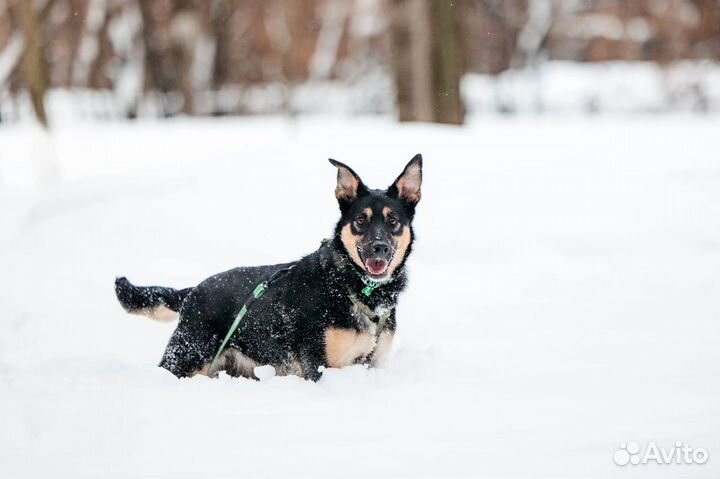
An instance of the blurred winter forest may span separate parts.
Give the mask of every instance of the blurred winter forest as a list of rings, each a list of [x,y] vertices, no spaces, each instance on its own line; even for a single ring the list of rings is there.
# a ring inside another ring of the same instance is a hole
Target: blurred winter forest
[[[396,114],[399,119],[461,124],[467,112],[542,112],[560,110],[591,112],[620,110],[641,111],[710,111],[720,109],[720,0],[705,0],[205,0],[0,0],[0,122],[15,122],[35,117],[45,124],[68,117],[99,118],[169,117],[177,115],[242,115],[266,113],[299,114],[321,112],[356,114]]]

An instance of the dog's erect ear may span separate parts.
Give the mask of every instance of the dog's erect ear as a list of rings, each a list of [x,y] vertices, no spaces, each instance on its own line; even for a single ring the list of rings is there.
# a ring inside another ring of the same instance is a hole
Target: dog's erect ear
[[[422,171],[422,158],[421,154],[417,154],[406,166],[402,173],[388,189],[388,195],[399,199],[414,207],[420,201],[421,195]]]
[[[354,201],[359,195],[366,191],[366,188],[359,177],[351,168],[344,164],[333,159],[329,159],[330,163],[334,165],[338,169],[337,178],[337,185],[335,191],[336,198],[342,203]]]

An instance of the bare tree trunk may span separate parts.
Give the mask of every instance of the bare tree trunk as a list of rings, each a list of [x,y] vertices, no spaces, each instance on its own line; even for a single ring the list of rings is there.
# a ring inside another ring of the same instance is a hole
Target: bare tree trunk
[[[391,33],[392,59],[394,71],[398,114],[400,121],[433,121],[432,98],[429,94],[431,89],[430,40],[430,23],[425,0],[394,0],[393,4]]]
[[[455,124],[462,124],[464,120],[464,109],[460,94],[460,82],[464,69],[460,20],[462,1],[426,0],[394,0],[393,5],[391,35],[398,113],[400,121],[422,121]]]
[[[530,68],[533,72],[534,84],[535,108],[538,113],[544,112],[542,89],[542,76],[540,72],[546,41],[551,28],[553,19],[556,15],[552,2],[545,0],[530,0],[528,6],[528,20],[518,36],[518,45],[511,65],[516,68]]]
[[[112,12],[108,11],[103,19],[103,23],[97,34],[98,49],[98,53],[94,60],[90,65],[87,82],[90,88],[109,88],[113,86],[105,75],[104,69],[112,58],[113,53],[112,46],[109,36],[109,29],[112,18]]]
[[[137,0],[142,19],[141,31],[145,50],[145,60],[146,82],[149,89],[158,95],[159,105],[162,115],[166,117],[171,115],[166,99],[167,93],[173,91],[175,86],[174,82],[168,78],[166,73],[168,56],[166,51],[168,42],[165,35],[161,30],[155,19],[152,0]]]
[[[465,110],[461,99],[460,84],[464,71],[464,55],[462,43],[461,18],[463,7],[463,1],[432,0],[431,5],[432,37],[432,45],[433,93],[435,122],[460,125],[464,122]]]
[[[21,68],[23,81],[30,95],[31,101],[35,115],[44,128],[48,128],[48,122],[44,99],[49,85],[47,61],[45,57],[44,40],[39,14],[35,9],[31,0],[16,0],[12,5],[17,20],[23,33],[24,43],[24,49]]]
[[[230,66],[228,63],[229,51],[232,47],[231,40],[232,27],[231,22],[232,17],[237,7],[237,2],[232,2],[228,0],[214,0],[211,5],[210,16],[210,21],[213,34],[215,38],[215,57],[213,65],[212,85],[214,89],[219,89],[228,81]]]
[[[177,75],[176,81],[183,98],[182,113],[189,115],[195,115],[196,109],[194,75],[194,69],[198,44],[202,39],[202,27],[196,14],[190,8],[177,12],[171,20],[170,29],[171,46]]]
[[[331,77],[337,62],[338,51],[348,18],[351,13],[352,3],[342,0],[330,0],[325,3],[322,9],[321,20],[321,28],[319,32],[314,51],[309,63],[309,80],[325,80]]]

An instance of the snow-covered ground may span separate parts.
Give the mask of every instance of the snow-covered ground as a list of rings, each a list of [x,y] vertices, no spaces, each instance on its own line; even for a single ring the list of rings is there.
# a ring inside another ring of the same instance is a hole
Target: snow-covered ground
[[[600,113],[690,112],[720,112],[720,63],[709,61],[680,61],[662,65],[651,62],[614,62],[581,63],[557,61],[547,61],[535,68],[511,69],[496,75],[467,75],[463,81],[463,91],[469,109],[474,112],[493,112],[530,113],[543,112],[566,113],[571,112]]]
[[[379,477],[718,478],[720,472],[720,166],[717,116],[475,119],[465,128],[396,124],[388,119],[249,119],[58,125],[49,139],[28,126],[0,127],[0,477],[173,477]],[[425,154],[425,181],[416,221],[417,244],[410,262],[411,283],[400,304],[396,350],[384,370],[329,370],[318,384],[291,377],[254,381],[224,377],[179,380],[155,366],[174,326],[124,314],[114,299],[112,282],[119,273],[139,283],[186,286],[235,265],[286,261],[313,250],[330,231],[337,216],[333,194],[335,170],[325,160],[330,156],[351,164],[370,185],[387,186],[416,151]],[[613,454],[628,440],[670,449],[679,441],[709,451],[705,465],[614,465]]]

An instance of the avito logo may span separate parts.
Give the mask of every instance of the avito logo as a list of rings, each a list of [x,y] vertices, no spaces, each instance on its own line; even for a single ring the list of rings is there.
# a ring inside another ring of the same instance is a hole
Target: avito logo
[[[627,443],[622,443],[619,448],[614,454],[613,459],[616,464],[620,466],[630,465],[642,465],[650,463],[655,463],[660,465],[681,464],[703,464],[707,462],[709,458],[708,451],[703,448],[694,448],[679,441],[672,447],[667,449],[659,446],[654,442],[649,442],[643,451],[638,442],[632,441]]]

